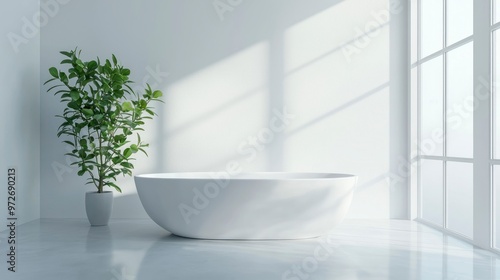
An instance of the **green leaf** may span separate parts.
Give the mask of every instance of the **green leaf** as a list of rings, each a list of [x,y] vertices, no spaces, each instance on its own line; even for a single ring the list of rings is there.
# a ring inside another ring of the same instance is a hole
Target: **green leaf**
[[[117,65],[117,60],[114,54],[112,54],[112,58],[114,65]]]
[[[72,101],[73,102],[70,102],[66,105],[70,108],[76,110],[77,110],[81,107],[76,102]]]
[[[62,93],[61,98],[65,98],[70,97],[70,96],[69,92],[71,91],[65,90],[60,90],[55,93],[56,94]]]
[[[123,153],[123,155],[125,158],[129,158],[132,154],[133,153],[131,149],[130,148],[126,148]]]
[[[80,99],[80,96],[78,92],[76,91],[71,91],[70,94],[70,96],[73,101],[78,101],[76,100]]]
[[[60,53],[68,57],[72,57],[72,52],[62,51],[60,51]]]
[[[128,169],[134,168],[134,167],[131,163],[127,162],[121,162],[120,165],[126,168],[130,168]]]
[[[123,103],[122,106],[122,110],[126,112],[128,111],[132,111],[133,109],[132,104],[129,102],[127,101]]]
[[[56,80],[56,78],[52,78],[48,80],[42,85],[46,85],[46,84],[51,82],[55,80]]]
[[[157,90],[153,92],[153,96],[154,98],[158,98],[162,96],[164,94],[159,90]]]
[[[67,84],[69,81],[67,76],[64,72],[61,72],[59,73],[60,79],[64,84]]]
[[[122,190],[115,184],[111,182],[109,182],[108,185],[112,187],[119,192],[122,193]]]
[[[112,81],[118,84],[121,84],[123,80],[121,75],[113,74],[112,78],[111,76]]]
[[[117,142],[124,142],[125,140],[125,136],[121,134],[116,135],[114,136],[114,140]]]
[[[149,156],[145,150],[141,148],[138,149],[145,154],[147,156]]]
[[[76,62],[77,65],[83,68],[85,66],[83,62],[79,59],[77,59]]]
[[[117,98],[122,98],[124,94],[124,91],[122,90],[116,90],[115,93],[114,93]]]
[[[113,159],[112,157],[112,162],[115,164],[117,164],[121,162],[122,160],[122,158],[120,157],[114,157]]]
[[[124,69],[121,70],[121,74],[125,76],[129,76],[131,72],[129,69],[124,68]]]
[[[94,118],[98,121],[102,119],[103,118],[103,114],[96,114],[95,116],[94,114]]]
[[[138,151],[138,148],[136,144],[132,144],[130,147],[130,148],[134,154],[135,153]]]
[[[65,86],[63,85],[58,84],[58,85],[53,86],[46,91],[49,92],[53,89],[58,87]],[[55,92],[54,96],[56,94]]]
[[[121,172],[124,176],[127,175],[132,175],[130,170],[126,168],[123,168],[120,170]]]
[[[90,109],[82,109],[83,114],[88,117],[90,117],[94,115],[94,112]]]
[[[147,104],[146,100],[142,99],[141,99],[139,103],[141,109],[146,109],[147,105]]]
[[[78,156],[72,153],[67,153],[63,154],[71,157],[80,158]]]
[[[87,147],[87,140],[85,139],[80,139],[80,142],[79,142],[82,147]]]
[[[87,65],[88,68],[92,70],[97,68],[98,65],[96,61],[92,60],[93,61],[90,61]]]
[[[156,114],[150,109],[146,109],[146,113],[147,111],[150,115],[154,116]]]
[[[87,156],[86,152],[84,152],[86,151],[82,149],[80,150],[79,150],[78,154],[80,158],[85,159]]]
[[[84,169],[80,169],[82,170],[79,170],[77,174],[79,175],[77,176],[81,176],[85,174],[84,173],[87,171]]]
[[[50,69],[49,67],[49,73],[55,78],[59,78],[59,72],[55,67],[51,67]]]
[[[74,147],[74,143],[69,141],[63,141],[63,143],[65,143]]]

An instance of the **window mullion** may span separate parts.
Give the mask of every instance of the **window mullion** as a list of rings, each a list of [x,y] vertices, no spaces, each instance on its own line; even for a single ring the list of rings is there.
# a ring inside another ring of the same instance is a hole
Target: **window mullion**
[[[446,119],[447,105],[447,54],[445,51],[443,54],[443,125],[443,156],[446,157],[447,155],[447,117]],[[443,161],[443,227],[446,228],[448,227],[447,210],[447,187],[446,176],[447,168],[446,163],[447,162]],[[447,44],[446,36],[447,32],[447,0],[443,0],[443,50],[446,48]]]

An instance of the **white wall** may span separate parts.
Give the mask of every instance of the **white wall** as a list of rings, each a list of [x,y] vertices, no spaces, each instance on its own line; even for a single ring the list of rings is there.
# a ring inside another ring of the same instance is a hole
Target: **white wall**
[[[156,106],[160,117],[148,125],[145,137],[151,144],[148,158],[140,157],[136,164],[135,173],[185,171],[220,171],[230,159],[238,161],[246,171],[264,171],[268,170],[345,172],[359,175],[359,184],[349,217],[377,218],[406,217],[406,179],[389,184],[388,175],[397,171],[399,162],[406,157],[406,36],[406,8],[402,6],[393,11],[392,21],[387,23],[389,0],[308,0],[196,1],[142,1],[87,1],[72,1],[65,5],[42,31],[41,44],[41,81],[49,78],[47,69],[62,60],[57,51],[81,47],[85,59],[108,56],[113,52],[133,73],[133,79],[138,82],[147,81],[166,92],[164,105]],[[55,136],[59,121],[52,116],[64,110],[57,99],[43,92],[48,88],[43,87],[41,106],[41,153],[42,217],[84,217],[83,194],[92,187],[84,187],[84,179],[77,176],[64,157],[65,148]],[[113,218],[147,217],[136,194],[132,178],[120,179],[124,192],[116,196]],[[274,111],[284,108],[295,116],[284,132],[274,134],[273,139],[253,156],[247,142],[268,127]],[[213,3],[218,3],[225,12],[217,12]]]
[[[16,213],[19,224],[40,218],[40,131],[39,123],[40,85],[39,78],[40,50],[39,29],[27,27],[26,20],[30,21],[40,8],[37,0],[28,1],[10,1],[3,4],[0,20],[0,92],[2,107],[0,111],[1,126],[0,149],[0,218],[3,225],[7,214],[7,169],[11,167],[17,168]],[[0,227],[0,231],[5,229]]]

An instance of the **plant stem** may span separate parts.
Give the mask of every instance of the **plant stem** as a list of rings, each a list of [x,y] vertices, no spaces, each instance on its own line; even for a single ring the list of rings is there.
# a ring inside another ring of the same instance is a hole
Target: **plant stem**
[[[99,145],[99,158],[100,160],[98,170],[98,176],[99,183],[98,188],[98,192],[101,193],[103,192],[103,177],[104,173],[102,169],[103,169],[103,165],[102,148],[102,140],[101,135],[102,134],[98,133]]]

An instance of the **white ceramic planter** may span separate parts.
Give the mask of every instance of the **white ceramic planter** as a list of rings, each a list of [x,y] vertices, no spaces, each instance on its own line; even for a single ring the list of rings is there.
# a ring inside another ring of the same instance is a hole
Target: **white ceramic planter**
[[[89,191],[91,192],[86,192],[85,199],[85,205],[87,216],[89,221],[92,226],[103,226],[107,225],[111,214],[113,202],[113,192],[107,191],[100,193],[93,191]]]

